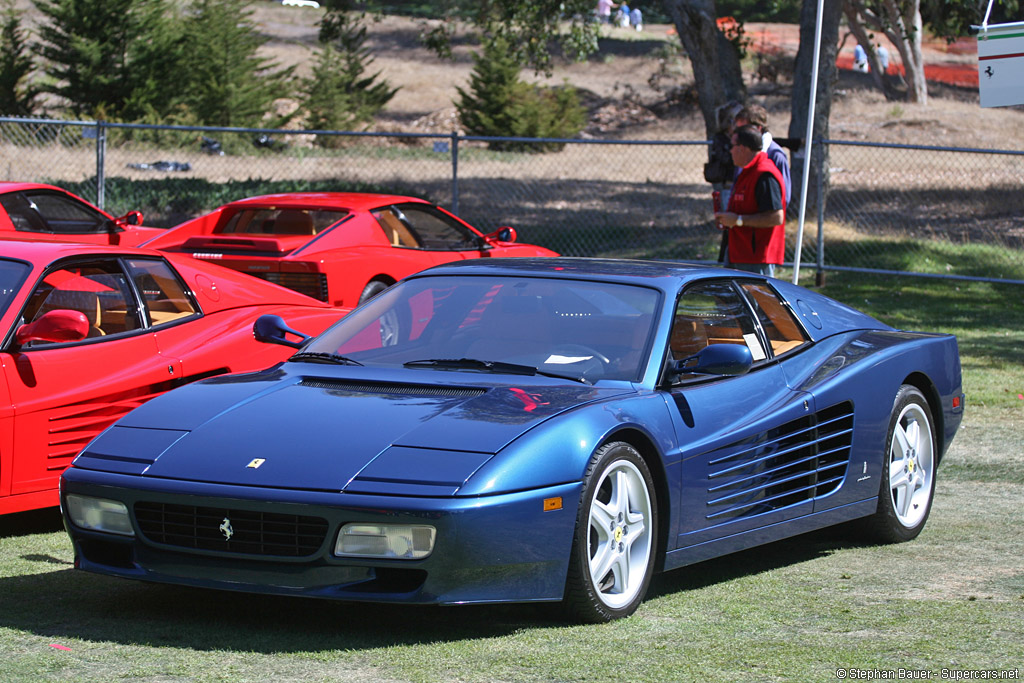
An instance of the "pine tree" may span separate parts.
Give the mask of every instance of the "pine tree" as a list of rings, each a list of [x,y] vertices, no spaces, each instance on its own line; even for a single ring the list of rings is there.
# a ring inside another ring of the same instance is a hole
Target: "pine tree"
[[[259,124],[264,115],[270,111],[274,100],[289,95],[292,68],[278,69],[274,60],[256,55],[264,40],[251,20],[253,12],[246,0],[197,0],[185,25],[185,52],[184,67],[188,80],[182,100],[202,124],[220,126],[251,126]]]
[[[33,114],[36,106],[36,100],[39,90],[26,82],[34,67],[33,59],[27,54],[27,44],[20,20],[20,13],[15,9],[13,0],[8,0],[3,4],[2,21],[0,28],[0,115],[17,116],[29,116]]]
[[[392,88],[386,80],[376,81],[381,73],[365,76],[366,69],[373,61],[365,44],[367,29],[348,12],[330,12],[321,24],[321,46],[310,78],[303,82],[303,107],[307,113],[307,127],[315,129],[336,130],[348,130],[369,123],[394,95],[398,88]],[[331,145],[333,138],[320,138],[319,143]]]
[[[463,126],[469,134],[501,137],[518,135],[522,123],[518,118],[518,104],[525,96],[527,85],[519,80],[520,67],[506,41],[501,38],[487,38],[484,43],[482,52],[474,55],[474,68],[470,79],[469,92],[457,87],[459,99],[456,105]],[[490,143],[490,149],[509,149],[508,143]]]
[[[163,17],[167,6],[164,0],[36,0],[36,6],[48,20],[37,29],[41,40],[35,51],[47,61],[46,71],[51,83],[43,89],[66,100],[72,113],[78,116],[103,116],[111,119],[132,118],[131,103],[138,101],[132,94],[140,80],[147,80],[150,64],[137,60],[136,55],[161,35]]]
[[[470,134],[499,137],[537,137],[570,138],[579,133],[585,123],[585,115],[575,90],[567,85],[560,88],[541,88],[519,80],[519,63],[503,37],[493,36],[485,39],[482,52],[474,57],[475,66],[471,76],[469,92],[457,87],[459,100],[456,104],[462,124]],[[559,150],[565,145],[556,143],[528,144],[512,142],[489,142],[489,149],[539,152]]]

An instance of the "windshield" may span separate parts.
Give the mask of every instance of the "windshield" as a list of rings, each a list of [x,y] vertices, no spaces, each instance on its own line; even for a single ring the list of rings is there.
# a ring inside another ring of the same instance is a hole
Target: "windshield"
[[[0,259],[0,318],[6,313],[8,307],[18,291],[24,279],[30,270],[30,266],[24,262]]]
[[[361,364],[430,368],[474,372],[503,372],[512,364],[547,374],[593,382],[603,379],[638,381],[645,366],[660,294],[654,289],[610,283],[536,277],[476,275],[424,277],[400,283],[343,319],[310,344],[296,360],[311,354],[335,355]]]

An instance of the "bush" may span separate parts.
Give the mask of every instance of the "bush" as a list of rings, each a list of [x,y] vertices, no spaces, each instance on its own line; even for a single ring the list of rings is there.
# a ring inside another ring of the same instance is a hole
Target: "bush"
[[[575,90],[567,85],[556,88],[542,88],[519,80],[519,66],[507,42],[499,37],[489,37],[484,41],[483,51],[474,57],[475,66],[471,78],[469,91],[458,88],[459,100],[456,104],[463,127],[471,135],[507,137],[572,138],[578,134],[585,124],[585,114]],[[489,149],[509,151],[555,151],[564,147],[563,143],[526,144],[509,141],[489,142]]]

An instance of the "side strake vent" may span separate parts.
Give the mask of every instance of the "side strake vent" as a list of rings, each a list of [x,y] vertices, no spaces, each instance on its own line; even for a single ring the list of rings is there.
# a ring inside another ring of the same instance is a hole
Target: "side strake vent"
[[[486,389],[479,388],[451,387],[427,385],[391,383],[360,382],[322,378],[304,378],[297,386],[321,389],[348,395],[383,395],[463,397],[474,397],[485,393]]]
[[[829,494],[838,489],[844,476],[851,453],[853,421],[853,404],[844,402],[723,448],[729,455],[710,461],[707,520],[721,521],[753,516]]]

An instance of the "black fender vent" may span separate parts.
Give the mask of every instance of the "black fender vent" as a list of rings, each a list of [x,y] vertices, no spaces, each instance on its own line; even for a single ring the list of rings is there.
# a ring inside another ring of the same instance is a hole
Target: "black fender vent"
[[[853,406],[851,402],[843,402],[726,447],[720,450],[728,455],[710,460],[707,519],[721,521],[756,515],[830,494],[838,489],[845,475],[851,452],[853,428]]]

